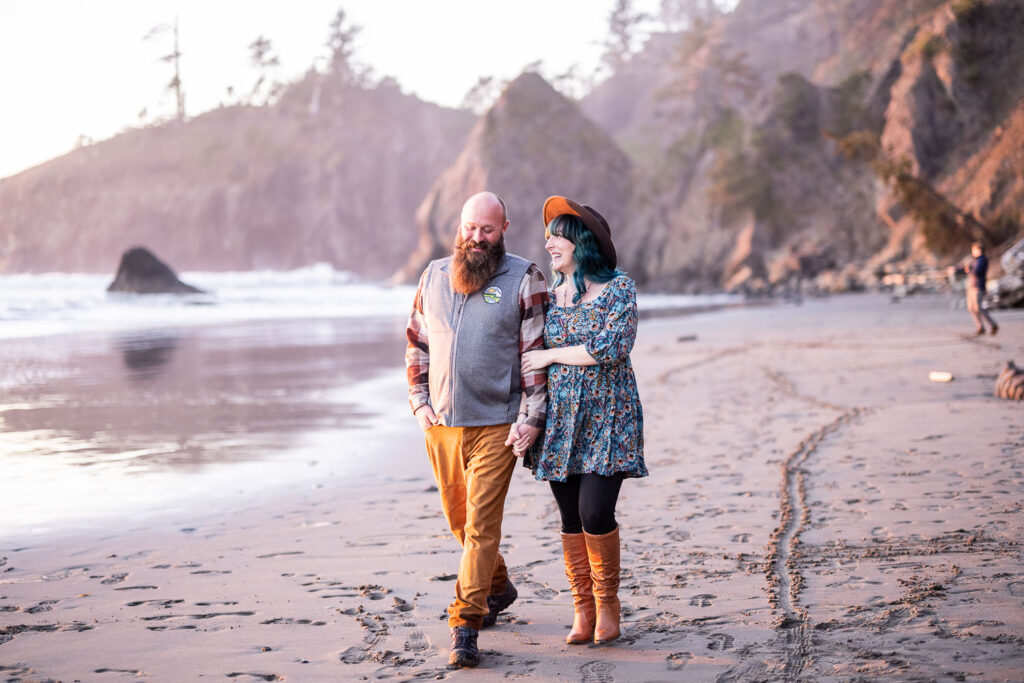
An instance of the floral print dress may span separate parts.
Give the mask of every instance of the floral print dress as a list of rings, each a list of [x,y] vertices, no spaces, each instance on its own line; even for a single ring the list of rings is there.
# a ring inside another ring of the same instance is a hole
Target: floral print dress
[[[565,481],[568,476],[591,473],[607,476],[620,472],[627,477],[642,477],[648,475],[643,456],[643,415],[629,354],[635,341],[638,321],[635,284],[629,276],[619,275],[610,281],[596,299],[570,307],[550,306],[546,315],[544,338],[546,349],[582,345],[599,364],[592,366],[553,364],[548,367],[547,384],[548,401],[546,430],[533,457],[535,476],[541,480]]]

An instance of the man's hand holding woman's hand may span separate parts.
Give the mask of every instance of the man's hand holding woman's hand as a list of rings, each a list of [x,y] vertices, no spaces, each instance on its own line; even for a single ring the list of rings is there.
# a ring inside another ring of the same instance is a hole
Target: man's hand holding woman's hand
[[[528,425],[524,422],[516,422],[511,426],[508,438],[504,444],[513,446],[513,454],[521,458],[538,437],[542,430]]]
[[[438,419],[430,405],[426,403],[417,408],[414,414],[422,431],[426,431],[438,423]]]

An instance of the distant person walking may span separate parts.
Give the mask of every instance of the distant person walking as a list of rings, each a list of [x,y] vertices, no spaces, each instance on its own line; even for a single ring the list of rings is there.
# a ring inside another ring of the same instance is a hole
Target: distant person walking
[[[986,293],[986,283],[988,267],[988,260],[984,252],[984,248],[981,242],[974,242],[971,247],[972,261],[964,266],[964,270],[967,274],[966,291],[966,298],[967,308],[975,323],[977,335],[985,335],[984,321],[987,321],[990,327],[990,334],[997,334],[999,327],[982,304]]]
[[[499,549],[504,504],[517,455],[525,451],[541,433],[545,423],[545,373],[541,370],[522,372],[521,353],[542,347],[545,311],[548,300],[546,280],[536,264],[505,252],[503,236],[509,224],[504,202],[492,192],[474,194],[463,206],[452,256],[431,262],[421,276],[407,328],[406,364],[411,408],[425,434],[426,446],[449,527],[463,549],[453,601],[447,609],[452,638],[449,665],[471,667],[479,664],[478,630],[494,624],[498,615],[518,598]]]
[[[547,369],[548,412],[544,437],[531,452],[536,478],[548,481],[561,515],[561,535],[565,570],[574,598],[574,622],[565,642],[571,644],[604,643],[620,636],[620,603],[618,597],[620,570],[620,535],[614,512],[623,478],[647,476],[643,453],[643,416],[629,355],[634,343],[638,322],[635,282],[619,270],[608,223],[595,209],[556,195],[544,202],[543,215],[553,276],[552,304],[549,308],[544,329],[545,349],[524,353],[523,372]]]

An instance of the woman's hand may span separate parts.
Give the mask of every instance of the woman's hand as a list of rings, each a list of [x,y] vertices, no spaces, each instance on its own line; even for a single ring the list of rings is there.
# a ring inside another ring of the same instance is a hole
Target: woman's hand
[[[523,373],[542,371],[553,362],[551,358],[551,349],[537,349],[539,350],[528,351],[522,354],[521,365],[521,369]]]
[[[532,444],[534,443],[542,431],[538,428],[532,427],[522,422],[518,422],[510,426],[510,432],[505,444],[513,447],[513,452],[516,457],[523,457]]]

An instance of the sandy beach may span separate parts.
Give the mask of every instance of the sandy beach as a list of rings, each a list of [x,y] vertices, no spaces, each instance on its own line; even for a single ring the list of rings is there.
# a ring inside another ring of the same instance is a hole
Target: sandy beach
[[[346,468],[328,456],[363,443],[336,424],[338,441],[314,440],[304,459],[331,463],[276,489],[239,484],[229,495],[62,529],[4,531],[0,537],[0,673],[5,681],[201,680],[278,681],[374,680],[699,681],[869,680],[1024,681],[1024,404],[993,398],[994,379],[1009,358],[1024,362],[1024,311],[997,311],[999,336],[974,337],[967,313],[944,296],[911,297],[895,303],[885,295],[862,295],[643,320],[633,358],[645,411],[648,479],[626,481],[619,506],[623,551],[623,638],[605,647],[565,645],[573,608],[563,572],[555,506],[548,489],[519,467],[507,501],[502,549],[521,597],[493,628],[481,633],[482,662],[478,670],[447,670],[448,631],[443,611],[450,599],[460,551],[447,531],[415,421],[399,408],[378,431],[378,447],[366,450],[359,467]],[[285,418],[294,418],[289,435],[320,424],[335,412],[359,419],[359,406],[324,397],[317,385]],[[401,374],[393,373],[366,399],[402,405]],[[205,412],[162,413],[163,421],[131,431],[171,432]],[[308,377],[359,379],[359,369],[327,365]],[[929,382],[932,369],[953,372],[951,383]],[[153,372],[200,372],[192,361]],[[164,352],[187,358],[188,341]],[[5,412],[4,432],[22,430]]]

